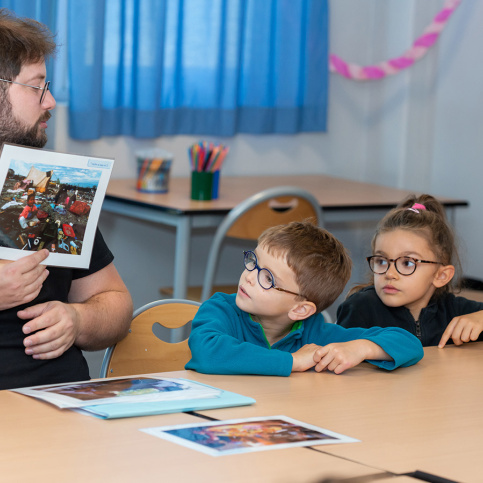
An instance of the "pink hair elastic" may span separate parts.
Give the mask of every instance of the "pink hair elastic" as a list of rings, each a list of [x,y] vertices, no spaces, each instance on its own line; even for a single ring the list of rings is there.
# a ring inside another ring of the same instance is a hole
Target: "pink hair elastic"
[[[426,207],[423,205],[418,203],[414,203],[411,208],[407,208],[407,210],[410,210],[416,213],[420,213],[419,209],[420,210],[426,210]]]

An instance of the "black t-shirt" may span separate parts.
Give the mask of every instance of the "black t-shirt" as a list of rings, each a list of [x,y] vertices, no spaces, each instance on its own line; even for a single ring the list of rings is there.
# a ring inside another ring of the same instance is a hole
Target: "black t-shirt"
[[[29,306],[55,300],[67,303],[72,281],[97,272],[111,263],[114,258],[107,246],[99,230],[97,230],[89,269],[74,269],[54,267],[48,267],[49,274],[37,298],[28,304],[22,305],[6,310],[0,311],[0,389],[9,389],[20,387],[87,380],[90,378],[87,362],[79,348],[74,345],[58,358],[46,360],[37,360],[26,354],[23,341],[26,336],[22,331],[22,327],[27,321],[17,318],[17,312]]]

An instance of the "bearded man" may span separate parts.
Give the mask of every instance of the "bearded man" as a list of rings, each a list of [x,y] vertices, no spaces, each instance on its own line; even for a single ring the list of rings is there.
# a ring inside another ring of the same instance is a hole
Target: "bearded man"
[[[127,334],[132,315],[132,303],[131,296],[113,264],[113,256],[97,230],[89,269],[84,270],[53,267],[48,267],[48,250],[44,249],[15,261],[0,260],[0,389],[78,381],[89,379],[89,369],[81,350],[99,350],[112,345]],[[39,148],[44,147],[47,140],[46,129],[56,102],[50,90],[50,83],[46,78],[46,60],[55,53],[56,46],[52,34],[46,26],[31,19],[19,18],[6,9],[0,9],[0,148],[5,142]]]

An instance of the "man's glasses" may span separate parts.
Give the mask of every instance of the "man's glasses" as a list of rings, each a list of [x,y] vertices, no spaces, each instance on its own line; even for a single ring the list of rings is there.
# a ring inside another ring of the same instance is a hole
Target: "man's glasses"
[[[380,256],[371,256],[366,258],[369,264],[369,266],[372,272],[379,275],[385,274],[388,270],[391,262],[394,263],[396,269],[399,274],[406,276],[413,274],[420,263],[435,264],[443,264],[440,262],[422,260],[404,256],[396,259],[390,259]]]
[[[40,102],[41,105],[49,89],[50,81],[46,81],[46,82],[43,87],[29,85],[9,80],[4,79],[0,79],[0,81],[8,82],[9,83],[16,84],[32,88],[41,91]]]
[[[263,289],[268,290],[272,288],[279,291],[303,297],[302,295],[285,289],[280,288],[275,286],[274,282],[274,278],[272,274],[269,270],[265,268],[261,268],[258,266],[256,254],[252,251],[244,251],[244,264],[245,268],[249,271],[258,270],[258,274],[257,276],[258,282]]]

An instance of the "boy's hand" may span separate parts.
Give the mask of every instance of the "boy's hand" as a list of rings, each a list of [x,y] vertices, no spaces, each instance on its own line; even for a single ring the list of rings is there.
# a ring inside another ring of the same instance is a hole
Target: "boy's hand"
[[[340,343],[333,343],[322,347],[315,352],[314,356],[315,366],[315,370],[319,372],[326,370],[339,374],[350,368],[354,367],[366,359],[375,359],[386,360],[390,357],[384,352],[380,346],[368,340],[361,339]]]
[[[316,365],[315,358],[315,352],[322,347],[315,344],[306,344],[293,354],[292,352],[293,360],[292,372],[302,372],[307,370],[311,368]]]
[[[443,348],[451,337],[455,345],[461,345],[466,342],[476,341],[483,330],[483,311],[479,311],[473,313],[460,316],[453,318],[446,328],[438,345],[439,348]]]

